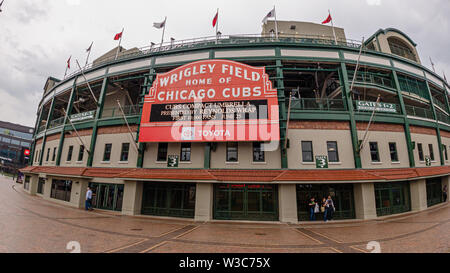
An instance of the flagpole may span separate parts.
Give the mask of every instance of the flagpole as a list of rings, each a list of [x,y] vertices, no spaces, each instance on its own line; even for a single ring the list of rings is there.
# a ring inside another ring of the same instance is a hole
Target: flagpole
[[[66,63],[66,68],[64,76],[64,80],[66,77],[69,66],[69,64],[71,57],[70,55],[67,65]]]
[[[120,50],[120,48],[122,39],[124,30],[124,29],[123,27],[119,41],[119,43],[116,53],[115,59],[116,61]]]
[[[278,39],[278,31],[277,24],[276,11],[275,4],[274,7],[274,11],[275,15],[274,13],[275,25],[276,39]]]
[[[218,32],[219,18],[219,10],[217,7],[217,15],[216,30],[216,45],[218,42]]]
[[[93,43],[94,42],[92,42],[89,48],[88,54],[86,59],[85,68],[88,64],[88,61],[91,51]]]
[[[336,46],[338,43],[337,44],[337,39],[334,26],[333,17],[332,15],[331,17],[331,13],[329,9],[328,12],[329,10],[329,14],[331,18],[332,28],[335,41]]]
[[[161,42],[160,46],[160,50],[161,50],[164,38],[165,29],[166,25],[166,22],[167,16],[166,16],[164,21],[164,25],[163,29]]]
[[[429,57],[430,61],[430,62],[432,66],[433,71],[436,73],[434,64],[431,58],[432,57]]]

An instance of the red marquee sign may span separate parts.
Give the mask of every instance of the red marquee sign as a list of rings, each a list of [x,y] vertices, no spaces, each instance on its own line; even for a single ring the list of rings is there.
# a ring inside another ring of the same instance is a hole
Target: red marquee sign
[[[264,67],[254,67],[228,60],[205,60],[184,65],[166,73],[159,74],[145,99],[141,121],[139,142],[207,142],[230,141],[279,141],[279,121],[277,91],[272,86]]]

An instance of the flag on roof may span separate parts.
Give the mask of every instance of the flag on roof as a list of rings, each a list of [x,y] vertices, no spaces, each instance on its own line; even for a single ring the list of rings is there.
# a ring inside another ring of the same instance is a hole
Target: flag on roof
[[[268,19],[269,18],[275,17],[275,6],[264,18],[262,21],[263,23],[267,23],[266,22]]]
[[[162,22],[160,23],[153,23],[153,27],[158,28],[156,29],[160,29],[164,27],[165,27],[166,19]]]

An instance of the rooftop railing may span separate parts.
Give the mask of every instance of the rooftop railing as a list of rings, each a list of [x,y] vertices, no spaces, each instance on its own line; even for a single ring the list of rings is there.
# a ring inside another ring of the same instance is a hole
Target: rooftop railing
[[[198,38],[194,38],[182,40],[176,40],[139,48],[132,49],[119,53],[117,59],[113,56],[106,58],[83,67],[83,70],[94,68],[118,60],[141,56],[149,55],[161,52],[166,52],[179,49],[186,49],[214,45],[233,45],[255,43],[275,43],[279,42],[300,44],[319,45],[336,45],[334,38],[330,36],[309,35],[303,34],[292,35],[280,34],[278,38],[270,35],[254,34],[245,34],[241,35],[229,35],[211,36]],[[354,48],[360,48],[361,44],[361,41],[338,39],[337,44],[339,46]],[[76,70],[65,77],[68,78],[80,72],[80,70]]]
[[[409,105],[405,105],[407,115],[415,116],[430,119],[434,119],[432,111],[429,109],[413,106]]]
[[[115,107],[113,108],[107,108],[103,109],[102,116],[102,118],[121,117],[122,116],[122,112],[119,107]],[[125,116],[130,116],[139,115],[140,113],[140,109],[139,105],[127,105],[122,107],[124,112]]]
[[[303,98],[300,99],[296,98],[292,98],[291,103],[291,109],[294,110],[310,110],[333,111],[346,111],[343,100],[341,99],[329,99]]]

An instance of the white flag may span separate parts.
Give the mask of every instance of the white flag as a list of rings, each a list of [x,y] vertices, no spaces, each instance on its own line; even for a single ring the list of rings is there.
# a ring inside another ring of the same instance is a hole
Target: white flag
[[[166,18],[163,22],[159,23],[153,23],[153,27],[160,29],[164,27],[166,22]]]
[[[268,19],[269,18],[275,17],[275,8],[273,8],[264,18],[262,21],[263,23],[267,23],[266,22]]]

